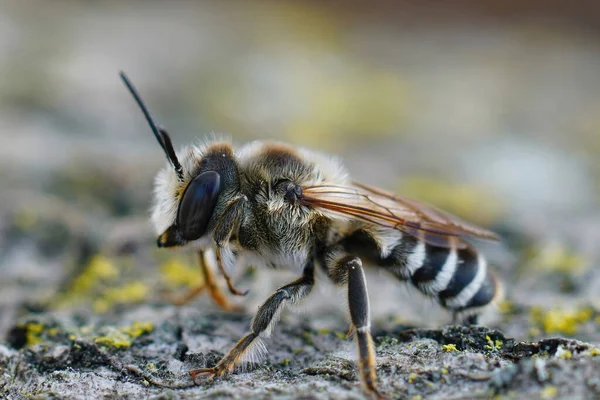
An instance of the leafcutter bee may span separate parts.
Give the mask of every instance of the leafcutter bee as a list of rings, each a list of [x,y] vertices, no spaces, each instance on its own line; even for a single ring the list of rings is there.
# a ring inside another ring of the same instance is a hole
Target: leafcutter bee
[[[250,265],[294,269],[300,274],[297,279],[281,287],[262,304],[251,322],[250,330],[214,367],[189,370],[192,378],[221,376],[230,372],[249,355],[264,348],[262,340],[269,335],[286,303],[298,303],[310,293],[315,281],[315,268],[321,268],[332,282],[346,288],[352,330],[358,346],[360,377],[367,393],[378,395],[374,347],[370,332],[369,301],[363,263],[385,269],[400,281],[407,281],[456,315],[469,315],[467,322],[474,323],[479,310],[494,302],[501,292],[499,283],[489,269],[484,257],[465,239],[474,238],[497,240],[496,235],[427,205],[351,180],[347,172],[338,160],[316,152],[281,143],[255,141],[235,150],[229,142],[215,141],[202,145],[191,145],[176,153],[167,132],[156,125],[137,92],[125,74],[120,75],[142,110],[169,162],[156,176],[151,220],[158,235],[158,247],[193,245],[199,255],[200,265],[213,298],[221,307],[230,308],[229,304],[217,285],[207,253],[214,252],[217,266],[233,294],[244,295],[233,284],[229,276],[239,259]]]

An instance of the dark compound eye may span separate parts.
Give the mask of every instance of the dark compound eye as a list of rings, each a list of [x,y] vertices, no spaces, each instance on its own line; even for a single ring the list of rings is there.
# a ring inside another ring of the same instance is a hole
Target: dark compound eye
[[[288,179],[281,179],[275,183],[274,187],[279,188],[283,191],[285,200],[289,202],[294,203],[302,196],[302,191],[301,187],[297,185]]]
[[[177,223],[178,229],[181,233],[183,238],[188,241],[196,240],[205,234],[208,224],[213,212],[218,198],[220,187],[220,175],[212,170],[201,174],[194,178],[185,191],[179,206],[177,217]]]

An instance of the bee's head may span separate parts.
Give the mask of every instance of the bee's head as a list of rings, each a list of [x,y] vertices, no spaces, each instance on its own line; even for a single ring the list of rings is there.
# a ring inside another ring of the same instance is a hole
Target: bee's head
[[[169,165],[161,170],[156,177],[152,210],[152,221],[158,236],[157,243],[159,247],[168,247],[179,246],[203,238],[214,228],[216,217],[232,193],[239,190],[239,175],[231,146],[226,143],[214,143],[204,147],[190,146],[182,152],[181,163],[173,147],[169,135],[163,128],[157,126],[136,90],[125,74],[121,72],[120,76],[138,103],[169,161]]]
[[[178,246],[207,237],[214,227],[219,216],[229,201],[239,190],[239,177],[237,164],[230,144],[222,142],[214,142],[204,146],[189,146],[181,152],[182,173],[180,178],[173,166],[169,164],[156,175],[151,218],[158,236],[157,243],[159,247],[169,247]]]

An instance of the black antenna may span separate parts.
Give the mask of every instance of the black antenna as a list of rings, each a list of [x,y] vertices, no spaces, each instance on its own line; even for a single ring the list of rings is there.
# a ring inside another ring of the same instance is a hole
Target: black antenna
[[[134,98],[136,102],[142,111],[156,138],[166,155],[168,159],[172,164],[179,179],[183,181],[183,168],[179,162],[175,152],[170,138],[167,132],[163,127],[157,126],[148,109],[142,100],[138,92],[125,73],[122,71],[118,74]]]

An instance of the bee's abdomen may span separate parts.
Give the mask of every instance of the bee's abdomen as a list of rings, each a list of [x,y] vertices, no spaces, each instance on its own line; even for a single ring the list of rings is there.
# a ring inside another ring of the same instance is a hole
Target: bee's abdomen
[[[445,247],[432,246],[411,236],[403,235],[398,242],[393,245],[392,249],[382,254],[381,246],[377,246],[378,241],[368,233],[362,231],[353,233],[352,238],[347,238],[344,243],[349,251],[354,250],[359,246],[361,255],[390,271],[401,280],[409,281],[422,292],[434,298],[444,307],[453,311],[460,311],[483,307],[491,303],[497,297],[498,285],[495,278],[488,269],[487,260],[469,244],[460,249],[455,246]]]
[[[442,306],[454,311],[460,311],[471,308],[482,307],[492,302],[496,295],[496,284],[494,276],[489,273],[486,259],[472,247],[468,245],[464,248],[458,249],[454,247],[448,248],[432,246],[411,238],[404,238],[415,243],[409,251],[405,243],[401,248],[405,249],[404,253],[398,252],[392,252],[385,261],[388,265],[392,263],[398,266],[392,270],[402,279],[409,279],[414,286],[424,293],[436,298]]]

